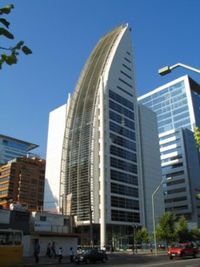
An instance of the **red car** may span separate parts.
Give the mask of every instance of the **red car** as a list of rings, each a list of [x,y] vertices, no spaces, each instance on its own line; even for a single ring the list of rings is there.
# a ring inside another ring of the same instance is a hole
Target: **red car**
[[[196,257],[197,252],[198,254],[198,248],[191,242],[187,242],[189,243],[181,243],[173,245],[168,250],[168,254],[170,259],[173,259],[175,257],[179,257],[183,258],[187,256],[191,256]]]

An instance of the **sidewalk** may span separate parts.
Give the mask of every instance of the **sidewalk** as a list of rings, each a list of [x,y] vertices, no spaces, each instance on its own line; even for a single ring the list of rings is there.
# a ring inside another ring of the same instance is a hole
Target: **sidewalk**
[[[42,256],[40,257],[39,258],[39,263],[35,263],[35,261],[34,257],[23,257],[22,262],[19,264],[15,266],[18,267],[32,267],[38,265],[36,266],[43,265],[41,266],[46,265],[55,265],[59,264],[58,259],[59,258],[50,258],[46,256]],[[70,260],[69,255],[68,257],[63,257],[62,262],[61,264],[60,262],[60,265],[65,264],[69,264],[70,262]]]
[[[59,264],[58,262],[58,258],[50,258],[46,256],[43,256],[39,257],[39,263],[36,264],[35,261],[34,257],[23,257],[23,259],[21,263],[15,266],[18,267],[33,267],[43,265],[41,266],[48,265],[55,265]],[[134,254],[133,253],[132,251],[108,252],[107,253],[109,259],[127,256],[130,257],[136,257],[140,255],[147,256],[155,256],[155,254],[150,252],[149,250],[138,250],[136,254],[136,250]],[[61,262],[60,265],[65,264],[70,264],[70,260],[69,256],[65,256],[64,258],[63,256],[62,263]],[[160,251],[159,250],[158,255],[165,255],[167,254],[166,251]]]

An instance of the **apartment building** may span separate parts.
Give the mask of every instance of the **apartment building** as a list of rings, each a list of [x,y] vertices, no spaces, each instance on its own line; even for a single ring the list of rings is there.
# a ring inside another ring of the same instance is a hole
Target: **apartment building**
[[[6,208],[9,208],[10,204],[22,206],[26,209],[32,211],[43,210],[44,187],[45,175],[45,160],[39,158],[19,157],[10,161],[6,164],[0,167],[0,205]]]

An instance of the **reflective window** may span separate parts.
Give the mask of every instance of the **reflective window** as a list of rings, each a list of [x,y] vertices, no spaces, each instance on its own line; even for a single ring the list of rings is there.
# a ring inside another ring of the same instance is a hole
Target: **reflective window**
[[[183,163],[178,163],[174,164],[167,166],[162,167],[162,172],[164,173],[171,170],[174,170],[175,168],[179,168],[183,166]]]
[[[181,145],[180,140],[181,139],[178,139],[171,141],[160,145],[160,148],[164,148],[170,146],[171,145],[175,145],[175,143],[178,147],[179,146]]]
[[[169,149],[165,151],[161,152],[161,156],[169,154],[175,152],[177,152],[177,154],[182,154],[182,149],[180,147],[176,147],[176,148]]]
[[[109,126],[110,124],[110,130],[117,133],[117,134],[130,138],[130,139],[135,140],[135,133],[125,128],[121,127],[121,126],[116,124],[116,123],[110,121]]]
[[[123,97],[111,90],[109,90],[109,98],[110,98],[131,109],[132,111],[134,107],[133,106],[133,102],[130,101]]]
[[[125,64],[122,64],[122,66],[126,69],[130,71],[132,71],[132,69]]]
[[[183,210],[188,209],[188,205],[185,205],[181,206],[174,206],[170,208],[167,208],[164,210],[169,211],[173,211],[174,212],[176,210]]]
[[[110,119],[115,121],[124,126],[129,128],[133,130],[135,130],[135,123],[132,121],[123,116],[122,116],[119,114],[110,110],[109,113],[109,117]]]
[[[120,71],[121,75],[122,73],[123,75],[131,80],[132,80],[132,77],[123,71]]]
[[[184,197],[180,197],[168,199],[165,199],[165,203],[170,203],[183,201],[187,200],[187,198],[185,195]]]
[[[137,198],[139,197],[138,190],[138,188],[134,188],[129,186],[121,185],[122,184],[111,183],[111,193],[113,193],[121,195],[125,195]]]
[[[182,119],[181,121],[177,122],[173,125],[175,125],[175,128],[179,128],[187,125],[190,125],[190,118],[185,118],[187,119]],[[188,128],[191,129],[191,127]]]
[[[131,172],[137,174],[137,166],[131,163],[115,158],[111,157],[111,166],[117,168],[121,170],[126,170],[124,171]]]
[[[129,160],[135,162],[137,162],[136,154],[132,152],[130,152],[119,147],[111,145],[110,148],[110,153],[113,155]]]
[[[199,93],[192,91],[192,97],[194,112],[195,114],[196,124],[199,128],[200,124],[200,111],[199,113],[200,107],[200,93]]]
[[[133,97],[133,94],[124,89],[120,86],[117,86],[117,90],[118,89],[128,95]]]
[[[167,190],[167,194],[174,194],[184,192],[186,192],[186,188],[177,188],[175,189]]]
[[[126,116],[130,119],[134,120],[134,113],[126,108],[125,108],[118,104],[110,100],[109,101],[109,107],[114,110],[125,116]]]
[[[183,81],[167,88],[164,88],[163,90],[153,94],[150,96],[141,100],[140,102],[149,107],[157,113],[158,125],[159,134],[160,133],[171,130],[175,128],[183,127],[187,127],[191,128],[190,124],[187,98],[185,90],[185,85]]]
[[[130,184],[137,185],[138,185],[138,180],[137,176],[131,175],[133,174],[124,173],[120,171],[111,169],[110,173],[111,179],[114,180]]]
[[[131,88],[132,88],[132,85],[127,82],[123,79],[121,78],[118,79],[118,80],[126,85]]]
[[[179,184],[185,183],[185,179],[179,179],[177,180],[167,181],[167,186],[169,186]]]
[[[114,207],[129,209],[134,209],[139,210],[139,202],[140,201],[136,200],[125,198],[115,196],[111,196],[111,206]]]
[[[136,143],[126,139],[113,133],[110,133],[111,142],[114,144],[116,144],[129,149],[135,151],[136,151]]]
[[[112,208],[111,213],[111,217],[112,221],[116,221],[129,222],[133,223],[135,222],[140,223],[140,214],[136,212],[132,212],[117,210],[113,210]]]
[[[173,177],[180,176],[184,174],[184,173],[183,169],[182,171],[171,172],[170,174],[162,175],[162,178],[165,179]]]

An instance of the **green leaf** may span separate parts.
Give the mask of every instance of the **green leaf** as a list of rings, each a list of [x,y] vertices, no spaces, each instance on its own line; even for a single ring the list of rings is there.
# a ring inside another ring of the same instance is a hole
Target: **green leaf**
[[[200,128],[196,127],[194,129],[194,137],[196,144],[196,145],[200,152]]]
[[[200,193],[199,193],[197,194],[196,195],[196,199],[200,200]]]
[[[0,18],[0,22],[5,26],[8,28],[10,24],[6,19],[2,18]]]
[[[9,14],[11,11],[12,8],[13,10],[14,6],[15,5],[11,4],[9,5],[8,5],[2,8],[0,8],[0,15],[5,14]]]
[[[14,48],[15,49],[21,49],[21,48],[24,43],[24,41],[19,41],[21,42],[18,42]]]
[[[23,46],[22,49],[22,51],[25,53],[23,54],[29,55],[27,54],[32,54],[31,48],[30,50],[27,46]]]
[[[15,54],[11,54],[10,56],[7,56],[6,60],[5,60],[8,65],[16,64],[17,62],[17,58]]]
[[[0,35],[4,35],[6,37],[10,39],[14,39],[14,35],[5,29],[4,28],[0,28]]]
[[[6,54],[2,54],[1,56],[3,61],[6,61],[7,57],[7,55]]]

